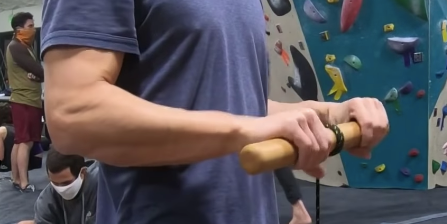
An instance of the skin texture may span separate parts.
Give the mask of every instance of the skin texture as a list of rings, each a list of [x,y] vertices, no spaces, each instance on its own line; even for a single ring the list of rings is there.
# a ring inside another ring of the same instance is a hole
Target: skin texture
[[[312,176],[319,178],[325,174],[319,164],[328,158],[331,132],[324,127],[321,118],[334,122],[344,122],[354,118],[360,123],[363,135],[360,155],[365,155],[386,135],[388,123],[386,113],[382,105],[377,99],[357,98],[341,103],[308,102],[292,104],[275,103],[269,102],[269,116],[261,118],[239,116],[217,111],[190,111],[162,106],[141,99],[113,85],[118,77],[123,58],[122,53],[86,48],[60,46],[51,48],[44,53],[46,102],[46,111],[49,131],[52,135],[54,146],[63,153],[77,154],[117,166],[153,166],[187,164],[223,156],[238,151],[245,145],[278,137],[286,138],[298,146],[300,157],[296,168],[302,169]],[[191,149],[185,152],[184,148]],[[85,143],[80,145],[75,142]],[[129,153],[129,148],[134,149]]]

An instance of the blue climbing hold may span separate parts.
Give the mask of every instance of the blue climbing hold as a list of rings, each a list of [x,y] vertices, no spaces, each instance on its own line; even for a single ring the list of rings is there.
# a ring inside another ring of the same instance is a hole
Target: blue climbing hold
[[[404,176],[410,176],[410,174],[411,174],[409,169],[407,168],[401,168],[400,171]]]
[[[441,170],[442,173],[445,173],[447,170],[447,162],[443,161],[442,161],[440,170]]]

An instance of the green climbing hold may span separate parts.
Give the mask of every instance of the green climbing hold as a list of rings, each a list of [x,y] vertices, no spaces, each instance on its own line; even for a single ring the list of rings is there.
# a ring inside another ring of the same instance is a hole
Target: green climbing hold
[[[397,3],[416,16],[426,21],[428,21],[428,18],[426,8],[426,4],[425,0],[395,0]]]
[[[357,70],[358,70],[362,67],[362,63],[360,59],[357,56],[353,55],[349,55],[344,58],[344,61],[353,68]]]
[[[361,163],[361,165],[363,168],[367,168],[367,166],[368,166],[366,162],[362,162],[364,163]]]
[[[434,160],[432,160],[432,171],[434,175],[440,168],[440,163]]]

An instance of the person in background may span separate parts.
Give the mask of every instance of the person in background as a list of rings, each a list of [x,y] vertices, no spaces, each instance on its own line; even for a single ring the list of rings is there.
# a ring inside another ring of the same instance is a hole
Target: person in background
[[[10,107],[8,103],[5,102],[0,104],[0,124],[2,124],[0,127],[0,172],[11,172],[11,157],[12,149],[14,145],[15,131],[13,126],[11,125],[12,123]],[[33,144],[28,161],[28,171],[36,169],[40,169],[42,166],[42,152],[48,150],[49,145],[47,144],[35,143],[37,144]],[[12,180],[12,178],[5,178]]]
[[[96,161],[88,167],[83,157],[74,155],[63,155],[52,149],[50,149],[47,156],[46,165],[47,172],[50,183],[40,194],[34,206],[35,213],[34,220],[27,220],[18,223],[20,224],[91,224],[95,223],[98,167]]]
[[[34,142],[40,142],[42,129],[42,103],[41,96],[42,92],[41,83],[43,80],[43,69],[33,52],[33,46],[35,34],[33,15],[26,12],[19,12],[12,17],[11,21],[11,25],[14,31],[14,36],[12,40],[9,44],[6,51],[6,58],[7,74],[11,90],[11,94],[10,98],[13,124],[15,128],[15,133],[14,144],[11,155],[11,168],[14,186],[24,192],[34,191],[35,187],[29,184],[28,171],[28,162],[30,150],[33,146]]]
[[[276,177],[278,181],[283,189],[287,199],[292,206],[293,210],[293,214],[292,219],[289,224],[308,224],[312,223],[311,218],[302,200],[302,195],[298,184],[296,179],[293,174],[291,167],[283,167],[285,168],[278,169],[274,171]]]

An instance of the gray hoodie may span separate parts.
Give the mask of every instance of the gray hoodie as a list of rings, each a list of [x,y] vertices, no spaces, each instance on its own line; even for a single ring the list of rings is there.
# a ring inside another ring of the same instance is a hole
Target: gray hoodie
[[[41,192],[35,204],[35,216],[34,220],[36,224],[94,224],[95,222],[97,194],[98,162],[94,162],[87,170],[87,173],[81,189],[77,196],[73,199],[68,201],[63,199],[53,188],[50,184]]]

